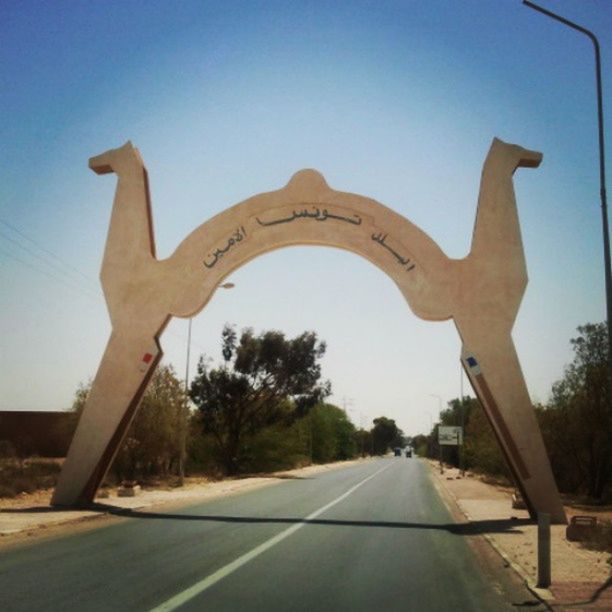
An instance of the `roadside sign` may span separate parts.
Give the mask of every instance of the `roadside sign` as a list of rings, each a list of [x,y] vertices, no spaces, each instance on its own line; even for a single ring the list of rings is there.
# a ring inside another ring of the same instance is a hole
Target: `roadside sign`
[[[458,426],[438,426],[438,441],[439,445],[461,445],[463,442],[462,427]]]

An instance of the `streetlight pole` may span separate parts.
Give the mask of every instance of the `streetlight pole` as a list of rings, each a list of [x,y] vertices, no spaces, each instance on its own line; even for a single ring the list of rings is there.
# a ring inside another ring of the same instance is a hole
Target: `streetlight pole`
[[[461,421],[461,435],[462,433],[461,445],[459,449],[460,455],[460,463],[461,477],[465,476],[465,456],[464,458],[465,450],[465,409],[464,398],[463,375],[463,365],[460,359],[460,399]]]
[[[603,102],[600,51],[598,39],[591,31],[567,19],[539,6],[528,0],[523,0],[523,4],[567,26],[588,36],[594,45],[598,117],[600,193],[603,231],[606,299],[608,338],[608,371],[608,395],[609,399],[612,392],[612,273],[610,255],[610,245],[607,206],[605,170],[605,152]]]
[[[188,335],[187,342],[186,365],[184,392],[185,403],[181,411],[180,425],[179,460],[179,486],[184,486],[186,450],[186,445],[188,421],[187,413],[188,409],[189,365],[190,367],[190,353],[192,326],[192,316],[188,321]]]
[[[186,367],[184,388],[185,404],[182,409],[180,418],[179,433],[179,463],[178,467],[179,477],[179,486],[184,486],[185,468],[187,431],[188,425],[188,402],[190,357],[190,353],[192,329],[192,316],[188,321],[188,330],[186,354]],[[227,289],[231,289],[235,286],[231,281],[217,286],[220,288]]]
[[[442,475],[443,471],[442,450],[442,446],[438,439],[439,453],[439,462],[440,472]],[[442,399],[439,395],[435,394],[430,394],[430,396],[438,399],[439,409],[439,417],[440,417],[442,410]],[[441,424],[441,419],[440,422]]]

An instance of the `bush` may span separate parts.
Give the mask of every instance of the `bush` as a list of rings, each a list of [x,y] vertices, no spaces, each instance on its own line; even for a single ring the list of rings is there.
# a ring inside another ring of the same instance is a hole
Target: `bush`
[[[509,478],[510,474],[504,457],[494,433],[482,407],[478,401],[472,408],[470,414],[470,420],[467,427],[465,445],[465,458],[466,468],[482,473]]]
[[[252,436],[245,438],[239,459],[240,472],[248,473],[271,472],[290,469],[310,463],[306,451],[306,439],[303,424],[299,421],[290,427],[278,426],[272,426],[265,429]]]
[[[0,459],[5,459],[16,458],[17,454],[15,447],[11,441],[7,440],[0,440]]]
[[[592,533],[582,544],[582,546],[588,549],[609,552],[607,553],[612,553],[612,521],[605,521],[598,522]],[[612,565],[612,556],[610,556],[607,562]]]

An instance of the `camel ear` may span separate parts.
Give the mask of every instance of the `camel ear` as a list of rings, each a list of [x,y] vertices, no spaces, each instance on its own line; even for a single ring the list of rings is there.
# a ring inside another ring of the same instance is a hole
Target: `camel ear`
[[[111,149],[97,156],[91,157],[89,160],[89,168],[98,174],[106,174],[114,172],[112,162],[118,155],[122,155],[126,152],[133,155],[142,163],[138,150],[133,147],[132,143],[128,140],[124,145],[116,149]]]
[[[521,154],[518,165],[520,167],[524,167],[535,168],[539,166],[543,158],[542,153],[525,149],[522,149]]]
[[[91,169],[99,175],[104,174],[112,173],[113,170],[106,158],[106,153],[98,156],[92,157],[89,160],[89,168]]]

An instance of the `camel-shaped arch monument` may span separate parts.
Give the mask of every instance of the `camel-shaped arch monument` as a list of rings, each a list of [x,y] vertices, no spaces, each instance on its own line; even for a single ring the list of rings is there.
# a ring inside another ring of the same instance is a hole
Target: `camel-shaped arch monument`
[[[171,317],[190,317],[202,310],[225,277],[250,260],[268,251],[292,245],[323,245],[341,248],[365,257],[393,279],[415,314],[426,320],[454,320],[463,344],[461,360],[473,387],[481,401],[532,517],[546,511],[556,523],[566,519],[510,333],[526,286],[527,276],[512,179],[517,167],[538,167],[542,154],[494,139],[483,167],[477,214],[470,253],[462,260],[449,259],[431,238],[402,216],[372,199],[331,189],[320,174],[313,170],[301,170],[280,190],[257,195],[218,214],[191,233],[168,259],[156,260],[147,174],[141,156],[130,143],[90,159],[90,167],[99,174],[117,173],[118,181],[101,272],[102,284],[112,323],[112,332],[63,467],[52,501],[56,505],[72,505],[91,502],[117,451],[162,354],[158,339]]]

